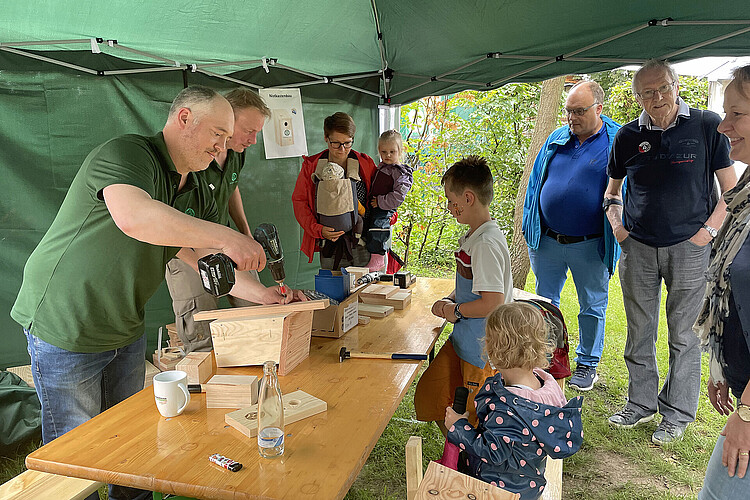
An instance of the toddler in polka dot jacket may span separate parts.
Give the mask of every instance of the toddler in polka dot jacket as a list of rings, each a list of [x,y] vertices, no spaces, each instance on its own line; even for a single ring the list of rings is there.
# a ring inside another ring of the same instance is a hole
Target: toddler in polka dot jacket
[[[485,342],[487,359],[499,373],[487,379],[474,400],[479,423],[476,429],[469,424],[466,413],[458,416],[450,407],[446,408],[445,424],[449,431],[448,440],[464,451],[468,457],[468,467],[474,477],[521,495],[521,500],[539,499],[546,484],[544,476],[546,457],[561,458],[571,456],[580,448],[583,436],[581,416],[582,396],[568,402],[554,378],[539,367],[547,365],[548,355],[554,347],[548,344],[545,321],[537,309],[526,303],[501,304],[487,317]]]

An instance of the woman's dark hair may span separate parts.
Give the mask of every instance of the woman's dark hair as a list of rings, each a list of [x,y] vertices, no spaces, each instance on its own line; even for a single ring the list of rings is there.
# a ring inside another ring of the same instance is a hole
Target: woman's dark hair
[[[325,118],[324,123],[324,133],[325,137],[329,137],[334,132],[341,133],[353,138],[356,132],[356,127],[352,117],[343,112],[337,112]]]

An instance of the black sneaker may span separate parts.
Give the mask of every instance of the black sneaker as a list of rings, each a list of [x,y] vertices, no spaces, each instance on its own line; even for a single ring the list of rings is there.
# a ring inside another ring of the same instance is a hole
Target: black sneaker
[[[645,416],[639,413],[631,407],[626,405],[621,411],[609,417],[608,421],[611,426],[622,429],[630,429],[636,427],[636,426],[653,420],[655,414]]]
[[[569,386],[580,391],[588,391],[592,389],[594,385],[594,383],[598,381],[598,376],[596,372],[596,367],[581,364],[577,364],[575,371],[568,383]]]

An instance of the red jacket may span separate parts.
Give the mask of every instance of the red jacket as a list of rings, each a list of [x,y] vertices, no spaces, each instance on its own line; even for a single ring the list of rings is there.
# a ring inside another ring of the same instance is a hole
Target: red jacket
[[[314,253],[320,250],[316,240],[322,238],[321,230],[323,226],[318,222],[315,207],[315,185],[311,178],[320,157],[327,157],[327,149],[313,156],[303,156],[303,163],[292,194],[292,198],[294,213],[299,225],[303,228],[304,232],[300,250],[309,257],[309,262],[313,261]],[[376,169],[376,165],[371,157],[366,154],[352,150],[349,154],[355,156],[359,163],[359,172],[369,194],[371,181]]]

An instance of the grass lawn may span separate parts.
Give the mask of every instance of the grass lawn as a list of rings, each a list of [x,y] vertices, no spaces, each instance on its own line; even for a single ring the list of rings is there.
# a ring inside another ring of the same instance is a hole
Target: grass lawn
[[[682,441],[669,447],[660,448],[651,444],[650,436],[657,424],[656,420],[632,431],[611,430],[605,419],[624,405],[627,388],[627,372],[622,357],[626,333],[626,323],[618,277],[614,276],[611,282],[604,355],[598,370],[600,379],[594,389],[584,394],[584,441],[581,451],[564,461],[563,498],[581,500],[694,499],[701,486],[706,466],[717,436],[725,420],[713,410],[704,392],[708,374],[707,365],[703,363],[702,388],[697,421],[689,426]],[[436,426],[414,420],[413,396],[415,384],[413,384],[374,449],[347,496],[347,500],[384,499],[402,499],[406,496],[404,447],[409,436],[414,435],[423,437],[423,456],[425,461],[440,458],[444,441]],[[0,453],[0,483],[23,471],[23,460],[39,443],[27,443],[17,449]],[[577,319],[578,305],[573,281],[569,278],[564,289],[561,307],[568,325],[572,358],[577,344]],[[657,350],[660,373],[666,373],[668,361],[663,303]],[[449,276],[449,270],[444,273],[432,270],[418,275]],[[529,274],[526,290],[534,291],[533,275]],[[439,347],[447,338],[448,332],[444,332],[438,342]],[[567,394],[570,398],[578,393],[568,388]]]
[[[704,355],[702,388],[697,421],[689,426],[682,441],[669,447],[661,448],[651,444],[650,437],[658,422],[654,421],[629,431],[621,431],[608,427],[607,418],[623,406],[627,392],[628,377],[622,356],[626,335],[626,322],[618,276],[611,280],[604,353],[598,371],[600,378],[594,389],[584,394],[584,444],[577,454],[564,461],[563,498],[581,500],[694,499],[702,485],[705,469],[717,436],[726,419],[713,410],[704,392],[708,373]],[[436,426],[414,421],[413,384],[373,451],[345,499],[352,500],[406,498],[404,445],[410,435],[423,437],[423,455],[425,462],[441,457],[444,440]],[[578,340],[577,314],[578,304],[572,279],[568,279],[562,295],[561,307],[570,333],[571,365]],[[660,374],[665,374],[669,365],[663,299],[657,351]],[[534,276],[530,273],[526,289],[534,292]],[[567,388],[566,395],[572,398],[577,392]],[[439,346],[447,339],[448,331],[438,341]]]

